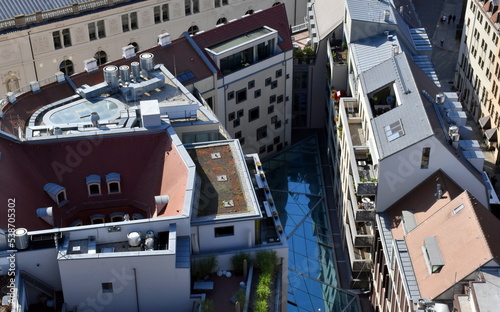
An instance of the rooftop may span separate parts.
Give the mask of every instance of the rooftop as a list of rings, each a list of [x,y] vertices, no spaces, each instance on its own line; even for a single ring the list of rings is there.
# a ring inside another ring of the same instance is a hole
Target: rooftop
[[[259,217],[261,214],[251,182],[246,169],[245,161],[242,154],[238,152],[237,145],[237,141],[226,141],[222,142],[195,144],[191,146],[187,146],[187,150],[196,166],[196,172],[199,182],[196,187],[196,192],[199,196],[192,218],[192,222],[199,222],[232,218]]]
[[[494,217],[491,213],[466,191],[461,190],[450,178],[440,171],[437,171],[386,211],[392,234],[390,239],[405,240],[420,292],[422,298],[434,299],[442,294],[457,282],[465,278],[485,264],[500,257],[500,247],[498,243],[500,236],[497,230],[500,225],[500,221]],[[435,242],[443,261],[444,265],[435,272],[430,271],[429,262],[439,259],[439,255],[431,254],[434,247],[429,245],[431,237]],[[423,253],[423,245],[428,251],[430,259]],[[457,246],[457,241],[462,243]]]

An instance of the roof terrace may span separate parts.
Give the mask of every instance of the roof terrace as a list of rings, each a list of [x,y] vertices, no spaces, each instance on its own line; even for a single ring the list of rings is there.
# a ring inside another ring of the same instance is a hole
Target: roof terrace
[[[196,187],[198,196],[196,206],[193,213],[193,221],[207,221],[215,219],[219,219],[241,217],[260,217],[261,214],[246,166],[244,158],[237,150],[235,141],[227,141],[210,144],[197,144],[187,147],[187,151],[195,163],[198,180]]]

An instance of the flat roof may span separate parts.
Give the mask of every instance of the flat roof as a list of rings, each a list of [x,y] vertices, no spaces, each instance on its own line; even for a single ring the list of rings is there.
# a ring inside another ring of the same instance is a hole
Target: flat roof
[[[191,157],[196,166],[197,181],[196,186],[198,197],[198,202],[194,203],[195,207],[192,214],[192,221],[210,221],[216,219],[226,219],[246,217],[260,217],[261,213],[243,156],[236,148],[236,141],[219,141],[211,143],[194,144],[186,147],[188,153]]]
[[[261,27],[261,28],[251,31],[239,36],[230,39],[214,46],[208,47],[208,49],[218,54],[244,44],[248,42],[253,41],[271,34],[275,31],[266,27]]]

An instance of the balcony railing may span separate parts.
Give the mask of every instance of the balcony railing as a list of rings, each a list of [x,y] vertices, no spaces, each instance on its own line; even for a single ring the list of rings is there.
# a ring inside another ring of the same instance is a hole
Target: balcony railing
[[[366,271],[371,270],[372,266],[372,263],[371,254],[368,248],[358,248],[354,247],[353,249],[353,253],[354,257],[351,258],[351,266],[353,271]]]

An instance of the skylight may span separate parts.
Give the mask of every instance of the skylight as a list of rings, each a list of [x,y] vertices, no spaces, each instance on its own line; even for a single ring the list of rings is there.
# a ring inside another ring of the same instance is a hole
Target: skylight
[[[391,142],[405,134],[400,120],[397,121],[389,125],[384,127],[384,128],[388,141]]]

